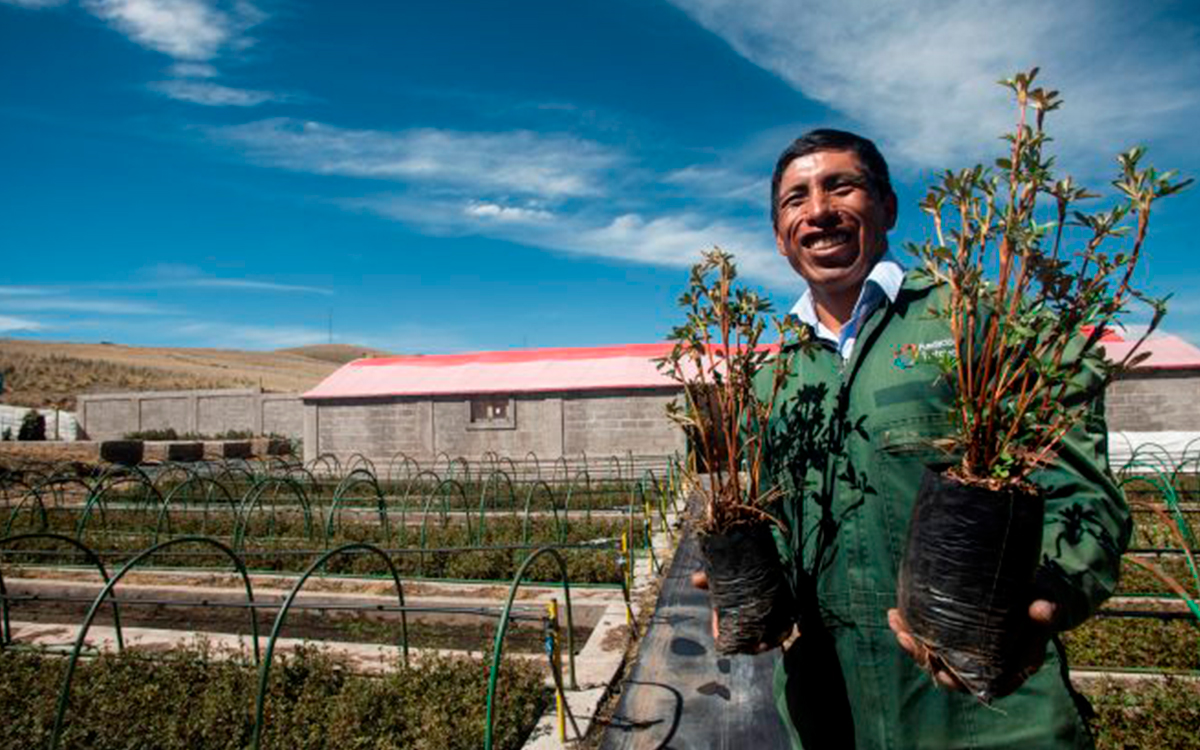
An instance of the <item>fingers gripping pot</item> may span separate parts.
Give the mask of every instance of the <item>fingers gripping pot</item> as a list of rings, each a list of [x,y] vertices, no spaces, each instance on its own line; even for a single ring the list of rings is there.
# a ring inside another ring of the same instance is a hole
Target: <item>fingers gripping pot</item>
[[[1003,694],[1018,666],[1030,624],[1028,614],[1041,547],[1044,501],[1043,496],[1015,490],[994,491],[961,483],[926,468],[913,510],[898,582],[898,606],[914,637],[929,649],[932,666],[946,666],[972,694],[985,703]]]
[[[699,544],[707,577],[712,606],[717,611],[718,625],[717,651],[724,654],[755,653],[764,645],[773,646],[780,644],[790,635],[794,623],[791,591],[784,574],[780,558],[769,526],[765,524],[739,524],[721,533],[700,532]]]

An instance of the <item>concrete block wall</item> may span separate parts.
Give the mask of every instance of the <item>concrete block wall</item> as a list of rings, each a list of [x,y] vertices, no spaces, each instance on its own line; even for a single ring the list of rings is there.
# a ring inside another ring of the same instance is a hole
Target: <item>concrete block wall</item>
[[[385,462],[400,451],[410,455],[430,455],[432,419],[431,401],[408,398],[388,399],[340,399],[323,401],[317,406],[305,407],[312,412],[305,421],[305,460],[311,460],[320,454],[331,453],[343,460],[356,453],[361,453],[376,462]]]
[[[416,459],[430,459],[442,453],[452,456],[478,457],[488,452],[520,458],[531,451],[543,458],[578,455],[662,455],[685,450],[683,432],[665,417],[665,407],[677,394],[676,389],[630,390],[513,394],[511,424],[503,426],[479,426],[470,423],[470,398],[465,396],[428,398],[401,397],[312,401],[306,404],[304,418],[305,461],[330,452],[343,461],[358,452],[382,467],[400,451]]]
[[[266,435],[270,434],[283,435],[293,438],[299,438],[303,433],[303,410],[304,406],[299,394],[261,394],[257,413],[261,414],[261,426],[256,433]]]
[[[179,431],[176,425],[187,424],[189,420],[189,409],[190,403],[188,397],[175,395],[165,395],[161,396],[148,396],[135,401],[138,412],[138,423],[143,430],[174,428]]]
[[[1200,369],[1190,370],[1151,370],[1137,371],[1111,383],[1106,393],[1106,412],[1109,430],[1139,432],[1176,430],[1183,431],[1200,430]]]
[[[95,440],[118,439],[127,434],[140,431],[174,429],[178,434],[193,433],[214,435],[232,431],[250,431],[256,434],[278,434],[293,438],[301,437],[303,430],[303,404],[298,394],[267,394],[255,389],[230,389],[225,390],[159,391],[100,394],[83,394],[77,397],[77,412],[80,427],[89,438]]]
[[[685,451],[685,442],[682,430],[666,417],[666,406],[678,397],[679,389],[665,388],[652,390],[629,390],[574,394],[564,401],[564,455],[590,455],[623,454],[628,450],[637,455],[659,455]]]
[[[242,394],[206,394],[197,396],[195,405],[197,432],[206,435],[213,435],[230,430],[259,432],[255,429],[255,407],[258,393]]]
[[[511,426],[490,426],[471,425],[469,417],[470,401],[463,398],[440,398],[433,401],[434,419],[434,442],[432,456],[443,452],[451,456],[480,456],[490,450],[504,456],[519,457],[531,452],[543,457],[555,457],[563,455],[563,399],[561,394],[516,394],[509,404],[512,412]]]
[[[80,428],[84,434],[98,440],[119,438],[125,433],[139,429],[140,421],[140,411],[138,399],[122,396],[77,396],[77,413]]]

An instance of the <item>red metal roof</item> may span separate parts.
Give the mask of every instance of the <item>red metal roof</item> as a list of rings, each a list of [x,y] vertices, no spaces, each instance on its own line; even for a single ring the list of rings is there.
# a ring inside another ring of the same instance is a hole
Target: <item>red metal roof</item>
[[[583,348],[557,348],[361,359],[346,364],[302,396],[306,399],[358,398],[365,397],[537,392],[677,387],[676,383],[658,370],[652,359],[664,356],[673,349],[671,342]],[[1145,342],[1142,350],[1152,354],[1138,370],[1200,369],[1200,349],[1173,335],[1157,333]],[[1134,343],[1109,330],[1101,340],[1110,359],[1120,359]]]
[[[585,348],[557,348],[441,355],[388,357],[358,360],[343,366],[302,397],[309,399],[321,399],[381,396],[533,392],[615,389],[641,389],[671,387],[677,385],[658,370],[652,359],[666,355],[674,345],[667,343]]]
[[[1149,352],[1151,356],[1140,364],[1136,369],[1141,370],[1174,370],[1200,368],[1200,349],[1176,336],[1164,333],[1154,333],[1144,343],[1138,353]],[[1102,344],[1109,359],[1118,361],[1126,355],[1136,342],[1136,338],[1131,340],[1122,334],[1111,330],[1105,332],[1101,340]]]

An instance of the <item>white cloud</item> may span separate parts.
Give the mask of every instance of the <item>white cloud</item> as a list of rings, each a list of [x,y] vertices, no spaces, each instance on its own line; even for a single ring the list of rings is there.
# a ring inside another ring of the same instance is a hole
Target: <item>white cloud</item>
[[[329,296],[334,293],[327,288],[249,279],[213,277],[194,265],[163,263],[139,270],[138,275],[147,280],[122,282],[101,282],[74,284],[68,287],[0,286],[0,307],[27,310],[51,310],[121,314],[162,313],[164,308],[139,302],[116,300],[81,300],[74,296],[81,291],[156,291],[168,289],[221,289],[311,294]]]
[[[216,288],[277,292],[317,294],[326,296],[330,296],[334,293],[327,289],[316,287],[237,279],[201,278],[194,280],[163,284],[158,286],[175,287]]]
[[[225,47],[243,47],[251,43],[244,35],[249,28],[263,20],[263,14],[250,3],[240,0],[223,8],[210,0],[84,0],[84,7],[141,46],[166,54],[178,60],[203,61],[214,59]]]
[[[423,128],[395,132],[349,129],[285,118],[274,118],[212,131],[219,138],[242,147],[251,158],[263,164],[304,172],[399,181],[466,185],[477,191],[492,190],[556,198],[602,194],[604,175],[622,162],[622,156],[604,145],[570,136],[519,131],[472,133]]]
[[[245,107],[256,106],[265,102],[286,100],[286,96],[264,91],[233,88],[209,82],[185,80],[168,80],[149,83],[149,88],[170,98],[208,106],[234,106]]]
[[[177,62],[170,66],[169,71],[172,76],[179,78],[212,78],[217,76],[218,72],[215,66],[205,63],[183,62]]]
[[[498,221],[486,211],[482,215],[469,209],[480,204],[425,196],[375,196],[345,204],[419,227],[423,231],[437,235],[480,235],[528,245],[562,253],[668,267],[688,267],[697,261],[701,251],[716,245],[735,253],[742,274],[779,288],[794,288],[799,282],[776,252],[766,221],[738,222],[706,218],[693,213],[679,213],[647,217],[636,213],[625,213],[615,217],[582,212],[553,214],[545,219],[536,221]]]
[[[133,301],[117,300],[78,299],[58,296],[34,296],[8,299],[0,302],[0,306],[7,311],[32,312],[52,311],[109,315],[157,315],[174,314],[170,309],[157,305]]]
[[[769,178],[765,175],[756,176],[724,167],[693,165],[666,173],[661,179],[665,183],[680,186],[690,191],[689,195],[700,198],[716,200],[734,200],[766,209],[769,205]]]
[[[14,297],[19,296],[23,297],[30,296],[39,296],[53,293],[51,289],[40,287],[16,286],[0,286],[0,297]]]
[[[0,333],[24,331],[36,331],[43,330],[47,327],[37,321],[26,318],[4,315],[0,315]]]
[[[469,216],[482,219],[489,219],[504,222],[532,222],[548,220],[554,216],[551,212],[541,209],[516,206],[507,206],[489,202],[477,202],[466,206],[465,213]]]
[[[766,233],[722,221],[713,221],[687,213],[646,218],[637,214],[623,214],[600,226],[563,226],[547,238],[545,246],[590,255],[664,266],[689,267],[698,260],[701,251],[716,245],[735,254],[741,273],[768,282],[793,284],[794,278],[780,278],[783,261],[766,241]]]
[[[199,268],[184,264],[161,263],[145,269],[144,273],[150,277],[150,281],[108,285],[104,288],[134,289],[222,288],[226,289],[316,294],[328,296],[333,292],[324,288],[256,280],[223,278],[209,275]]]
[[[1170,13],[1171,3],[1154,0],[1139,4],[1114,0],[981,0],[969,3],[948,3],[943,0],[807,0],[671,0],[705,27],[722,37],[743,57],[776,74],[805,95],[859,122],[864,132],[913,165],[942,167],[963,159],[979,159],[993,154],[996,135],[1011,127],[1011,106],[995,80],[1040,64],[1046,86],[1064,91],[1065,108],[1052,116],[1051,131],[1078,154],[1110,154],[1134,141],[1191,131],[1200,103],[1200,51],[1196,26]]]

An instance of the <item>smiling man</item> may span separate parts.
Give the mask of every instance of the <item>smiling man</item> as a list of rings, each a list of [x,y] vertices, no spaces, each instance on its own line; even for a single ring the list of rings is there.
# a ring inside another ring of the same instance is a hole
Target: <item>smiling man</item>
[[[784,349],[794,373],[780,394],[769,433],[769,479],[785,493],[780,512],[784,526],[777,539],[792,585],[800,634],[787,649],[776,671],[776,699],[795,748],[1088,748],[1092,743],[1083,717],[1085,702],[1071,689],[1056,632],[1080,624],[1112,592],[1130,529],[1128,510],[1108,471],[1102,406],[1068,437],[1058,459],[1035,477],[1047,499],[1042,560],[1030,598],[1026,659],[1013,670],[1005,696],[987,708],[961,690],[951,674],[936,668],[895,611],[897,570],[920,477],[926,464],[943,460],[931,443],[948,432],[953,395],[931,362],[912,353],[946,351],[954,344],[946,324],[933,314],[944,290],[904,270],[888,251],[888,233],[896,223],[897,205],[885,161],[871,141],[837,130],[814,130],[792,143],[778,159],[772,183],[772,218],[779,251],[808,287],[792,312],[822,343],[814,353]],[[1075,533],[1069,521],[1084,511],[1093,522],[1086,534]]]

